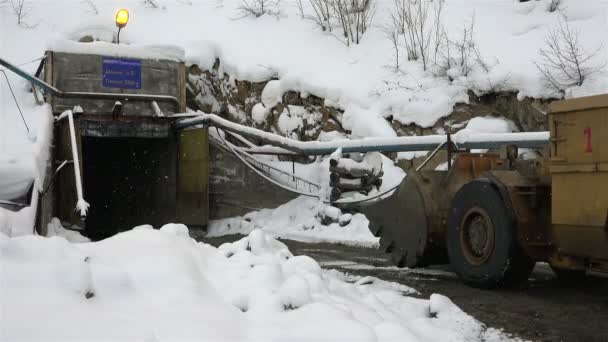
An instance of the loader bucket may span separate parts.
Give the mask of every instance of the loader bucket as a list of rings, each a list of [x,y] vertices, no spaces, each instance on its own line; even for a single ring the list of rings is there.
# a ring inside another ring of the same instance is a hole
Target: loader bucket
[[[438,186],[445,173],[435,173],[428,175],[423,175],[417,172],[410,172],[404,179],[398,189],[388,198],[372,203],[360,205],[358,210],[366,215],[370,222],[370,229],[374,235],[380,237],[380,247],[392,256],[393,261],[400,267],[412,267],[426,264],[426,254],[428,254],[430,232],[432,231],[431,222],[436,215],[432,212],[431,191]]]

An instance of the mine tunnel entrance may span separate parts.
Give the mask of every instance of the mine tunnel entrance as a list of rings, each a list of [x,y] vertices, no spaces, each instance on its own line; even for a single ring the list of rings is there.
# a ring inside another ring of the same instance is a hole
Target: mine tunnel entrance
[[[84,192],[90,205],[85,232],[93,240],[100,240],[142,224],[149,224],[157,227],[174,219],[176,214],[176,148],[174,140],[169,138],[82,137],[83,175]]]

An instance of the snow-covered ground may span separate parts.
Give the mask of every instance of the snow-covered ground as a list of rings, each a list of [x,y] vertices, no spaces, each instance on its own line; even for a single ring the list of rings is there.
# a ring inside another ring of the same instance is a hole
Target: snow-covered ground
[[[306,242],[325,242],[370,247],[378,247],[378,238],[372,235],[368,228],[369,221],[361,214],[342,214],[339,209],[319,202],[319,199],[301,196],[275,209],[266,209],[250,213],[244,216],[212,221],[208,228],[208,236],[218,236],[234,234],[247,234],[256,229],[262,230],[271,236]],[[337,222],[326,224],[321,223],[321,215],[335,216]],[[341,226],[340,221],[345,222]]]
[[[193,241],[184,225],[167,225],[158,230],[143,226],[97,243],[71,244],[61,237],[46,238],[35,236],[8,238],[0,233],[0,341],[51,340],[174,341],[178,340],[243,341],[504,341],[509,338],[496,329],[488,328],[463,312],[446,297],[436,294],[427,299],[418,299],[411,296],[417,292],[405,286],[386,282],[371,277],[357,278],[333,270],[323,271],[317,262],[307,256],[293,256],[286,246],[257,229],[244,238],[217,248]]]

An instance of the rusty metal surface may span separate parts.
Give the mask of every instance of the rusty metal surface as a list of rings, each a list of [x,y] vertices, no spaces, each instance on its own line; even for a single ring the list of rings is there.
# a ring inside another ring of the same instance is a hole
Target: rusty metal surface
[[[516,224],[516,235],[519,243],[529,256],[536,260],[547,260],[554,252],[553,239],[551,230],[550,213],[551,190],[550,185],[539,182],[539,178],[526,176],[516,169],[512,170],[491,170],[485,176],[498,186],[501,194],[508,203],[512,209]],[[524,161],[533,165],[539,165],[534,161]]]
[[[599,260],[608,260],[608,95],[601,95],[557,102],[551,108],[549,119],[551,134],[551,142],[550,170],[552,178],[552,212],[553,234],[557,252],[563,261],[553,258],[560,265],[579,267],[580,261],[569,261],[571,257],[584,258],[592,262]]]
[[[584,97],[559,101],[552,102],[549,106],[549,111],[552,113],[562,113],[576,111],[582,111],[600,108],[608,108],[608,95],[604,94],[605,95],[600,95]]]
[[[388,248],[393,255],[401,250],[406,259],[405,266],[416,266],[447,262],[446,236],[447,230],[447,221],[452,199],[458,190],[465,184],[482,175],[487,171],[504,165],[504,161],[499,159],[497,154],[462,153],[457,155],[451,169],[447,171],[422,170],[417,172],[411,171],[401,185],[398,192],[389,198],[372,204],[361,206],[360,210],[367,215],[374,228],[383,239],[392,243]]]

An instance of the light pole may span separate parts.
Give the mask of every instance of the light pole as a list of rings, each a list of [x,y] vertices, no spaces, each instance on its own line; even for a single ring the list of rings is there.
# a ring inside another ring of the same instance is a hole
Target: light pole
[[[129,18],[129,12],[125,9],[121,9],[117,12],[116,16],[115,21],[118,28],[117,39],[117,44],[120,44],[120,35],[121,29],[127,25]]]

